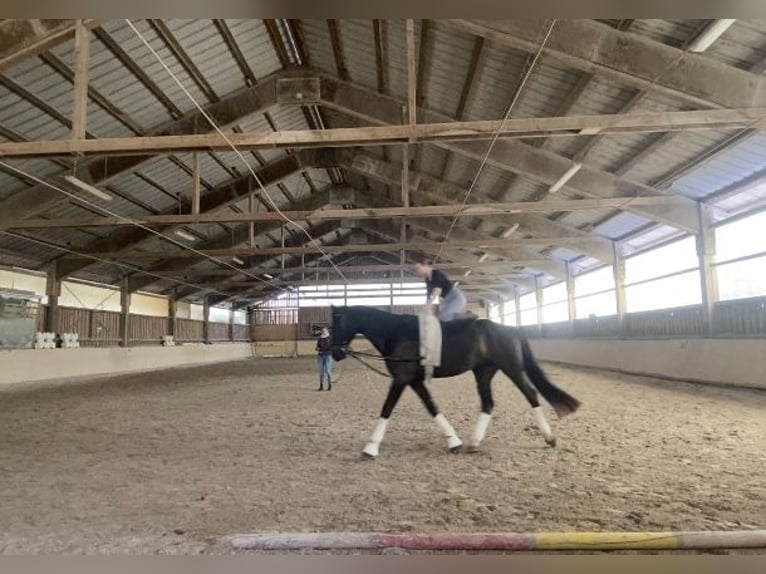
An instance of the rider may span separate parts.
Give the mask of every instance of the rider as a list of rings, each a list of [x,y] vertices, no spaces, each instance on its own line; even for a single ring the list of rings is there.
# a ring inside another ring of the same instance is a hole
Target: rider
[[[432,313],[432,305],[435,298],[440,298],[439,313],[439,321],[449,321],[453,320],[466,311],[466,299],[463,293],[439,270],[433,268],[431,261],[426,259],[415,264],[414,271],[418,276],[426,281],[427,294],[426,311]]]

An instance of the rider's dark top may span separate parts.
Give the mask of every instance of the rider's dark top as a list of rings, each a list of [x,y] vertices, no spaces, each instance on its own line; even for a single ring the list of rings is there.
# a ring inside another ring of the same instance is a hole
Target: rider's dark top
[[[447,296],[453,288],[453,283],[448,279],[444,273],[438,270],[433,269],[430,278],[426,280],[427,296],[430,297],[434,288],[440,288],[442,298]]]

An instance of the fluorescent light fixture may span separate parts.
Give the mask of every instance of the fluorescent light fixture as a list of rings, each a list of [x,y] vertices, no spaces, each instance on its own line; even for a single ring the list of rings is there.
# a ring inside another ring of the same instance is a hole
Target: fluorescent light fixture
[[[71,184],[88,193],[100,199],[107,201],[110,201],[114,198],[109,194],[71,175],[67,175],[63,178]]]
[[[464,277],[468,277],[471,273],[472,272],[471,269],[469,269],[465,271],[464,276]]]
[[[478,262],[480,263],[484,262],[487,259],[488,255],[487,253],[484,253],[479,257]]]
[[[515,224],[507,229],[501,236],[501,238],[506,239],[512,235],[519,227],[519,223],[515,223]]]
[[[569,181],[582,167],[582,163],[576,163],[559,178],[549,189],[549,193],[555,193]]]
[[[196,237],[182,230],[177,230],[173,233],[179,237],[180,237],[189,241],[196,241]]]
[[[264,275],[267,279],[272,280],[274,277],[271,275],[267,273],[264,273]]]
[[[455,287],[458,287],[460,284],[459,280],[458,282],[457,280],[454,284]]]
[[[688,49],[692,52],[703,52],[709,48],[737,19],[717,19],[708,26],[690,45]]]
[[[233,262],[240,265],[244,265],[244,261],[239,258],[235,256],[235,257],[232,258],[232,262]]]

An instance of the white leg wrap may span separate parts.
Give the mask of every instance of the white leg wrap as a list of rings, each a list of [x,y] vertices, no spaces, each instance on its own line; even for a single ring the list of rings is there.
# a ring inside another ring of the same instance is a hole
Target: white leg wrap
[[[369,442],[368,442],[363,451],[364,454],[373,457],[377,457],[379,452],[379,446],[383,439],[388,425],[389,419],[379,418],[376,425]]]
[[[543,412],[542,407],[538,406],[538,407],[533,408],[533,412],[537,426],[545,438],[546,442],[550,442],[553,438],[552,432],[548,422]]]
[[[436,423],[447,438],[448,448],[450,449],[454,449],[462,445],[462,441],[458,438],[455,430],[442,413],[438,413],[434,418]]]
[[[482,412],[480,414],[474,429],[472,437],[472,447],[478,447],[485,438],[486,432],[492,417],[492,415]]]

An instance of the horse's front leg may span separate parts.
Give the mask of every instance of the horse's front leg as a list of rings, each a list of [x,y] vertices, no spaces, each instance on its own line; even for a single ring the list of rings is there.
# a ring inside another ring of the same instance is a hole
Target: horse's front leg
[[[476,379],[478,392],[481,400],[481,411],[475,426],[468,449],[469,452],[474,452],[478,450],[485,437],[487,430],[492,418],[492,414],[494,407],[494,403],[491,386],[492,379],[498,370],[496,366],[492,365],[475,368],[473,371]]]
[[[443,414],[440,413],[434,402],[430,393],[426,387],[423,380],[420,380],[409,384],[420,398],[429,413],[446,438],[449,451],[455,453],[460,451],[463,443],[457,435],[455,430]]]
[[[380,416],[369,441],[363,450],[363,455],[369,458],[376,458],[379,453],[379,446],[383,439],[388,425],[389,419],[395,407],[398,402],[405,387],[405,385],[394,379],[390,385],[388,393],[383,405]]]

